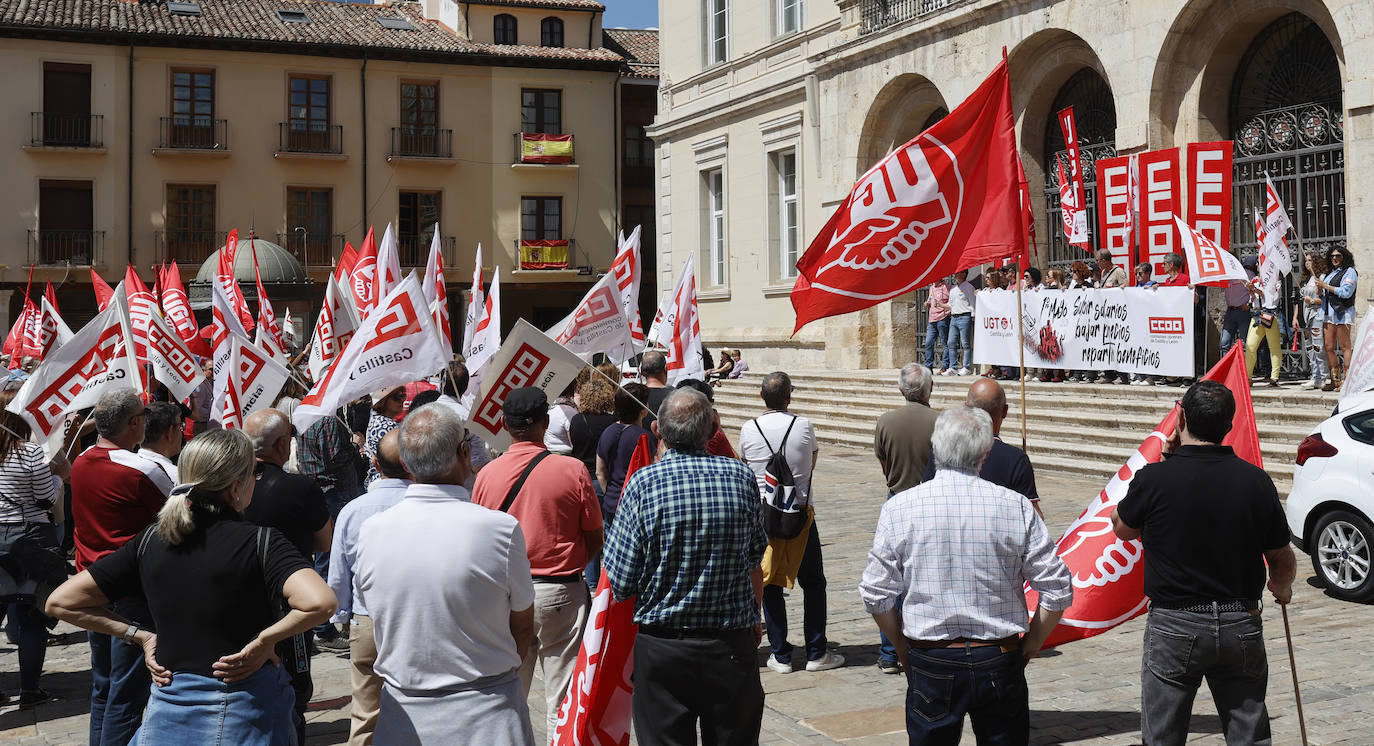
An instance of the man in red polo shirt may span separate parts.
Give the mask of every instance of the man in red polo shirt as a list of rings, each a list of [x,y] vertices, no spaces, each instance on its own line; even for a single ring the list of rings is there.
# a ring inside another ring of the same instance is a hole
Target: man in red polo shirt
[[[144,438],[148,410],[136,390],[121,388],[104,391],[92,414],[100,439],[74,461],[70,480],[77,570],[84,570],[100,558],[115,551],[155,520],[174,484],[163,468],[134,452]],[[144,662],[142,648],[133,642],[91,632],[88,636],[91,649],[92,689],[90,715],[90,744],[128,744],[140,724],[151,684]],[[146,629],[152,621],[143,598],[116,599],[111,606],[118,614]]]
[[[582,573],[589,559],[600,551],[604,537],[600,506],[584,464],[576,458],[548,453],[544,445],[544,435],[549,423],[547,396],[541,389],[530,387],[511,391],[503,405],[505,427],[514,441],[507,452],[487,465],[477,476],[471,501],[484,507],[509,513],[517,519],[525,536],[535,591],[534,614],[536,637],[518,670],[527,697],[536,660],[540,663],[545,685],[547,732],[552,733],[576,663],[590,601]]]

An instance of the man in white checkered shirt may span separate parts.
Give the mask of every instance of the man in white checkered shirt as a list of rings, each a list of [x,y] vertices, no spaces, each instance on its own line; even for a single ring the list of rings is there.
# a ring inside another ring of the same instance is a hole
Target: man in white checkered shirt
[[[1072,601],[1071,574],[1056,552],[1043,521],[1023,495],[978,478],[977,473],[992,444],[992,424],[987,412],[965,406],[946,410],[937,418],[932,439],[936,478],[893,496],[882,508],[860,589],[864,604],[888,639],[896,641],[898,658],[908,676],[907,729],[911,744],[957,744],[962,732],[964,715],[969,714],[979,744],[1027,744],[1029,737],[1029,705],[1023,665],[1033,658]],[[1024,598],[1024,582],[1039,593],[1039,607],[1031,620]]]

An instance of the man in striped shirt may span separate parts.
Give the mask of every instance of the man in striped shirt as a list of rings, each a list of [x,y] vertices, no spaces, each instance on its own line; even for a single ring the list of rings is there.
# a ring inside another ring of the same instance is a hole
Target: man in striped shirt
[[[1071,573],[1059,558],[1042,519],[1023,495],[977,477],[980,467],[992,447],[992,422],[987,412],[966,406],[949,409],[938,416],[931,441],[936,478],[893,496],[882,508],[860,589],[862,600],[887,638],[896,642],[897,655],[908,677],[907,728],[911,744],[954,744],[959,740],[965,714],[970,715],[979,743],[1027,743],[1029,736],[1028,696],[1023,667],[1037,652],[1072,601]],[[1030,622],[1023,589],[1025,582],[1039,593],[1039,607]]]

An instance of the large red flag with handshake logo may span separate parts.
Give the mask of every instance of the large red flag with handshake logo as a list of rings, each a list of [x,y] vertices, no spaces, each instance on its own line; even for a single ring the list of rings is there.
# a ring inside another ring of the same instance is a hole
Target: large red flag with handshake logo
[[[630,733],[633,660],[633,645],[638,632],[633,620],[634,599],[618,601],[613,598],[607,575],[603,572],[594,597],[578,658],[568,692],[561,708],[551,746],[628,746]],[[641,436],[626,472],[626,480],[636,470],[654,461],[646,436]]]
[[[1019,155],[1016,148],[1006,60],[1002,61],[978,89],[944,119],[888,155],[861,177],[797,263],[799,275],[791,295],[796,315],[796,331],[814,320],[867,308],[932,283],[961,269],[1021,254],[1026,243],[1018,189]]]
[[[1113,533],[1111,513],[1124,497],[1135,474],[1144,466],[1161,461],[1164,447],[1176,429],[1178,409],[1176,405],[1156,427],[1067,531],[1056,548],[1072,574],[1074,601],[1045,643],[1046,648],[1100,634],[1144,612],[1148,601],[1143,592],[1143,545],[1139,540],[1123,541]],[[1232,447],[1238,456],[1262,468],[1263,466],[1243,350],[1236,344],[1203,379],[1221,382],[1234,394],[1236,408],[1231,429],[1223,443]],[[1034,613],[1038,594],[1026,589],[1027,607]]]

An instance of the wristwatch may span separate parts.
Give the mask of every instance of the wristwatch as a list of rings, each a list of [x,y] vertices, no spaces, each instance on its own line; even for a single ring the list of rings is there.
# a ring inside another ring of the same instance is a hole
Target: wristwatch
[[[135,636],[140,627],[136,622],[130,622],[128,625],[126,630],[121,639],[124,644],[132,646],[135,645]]]

